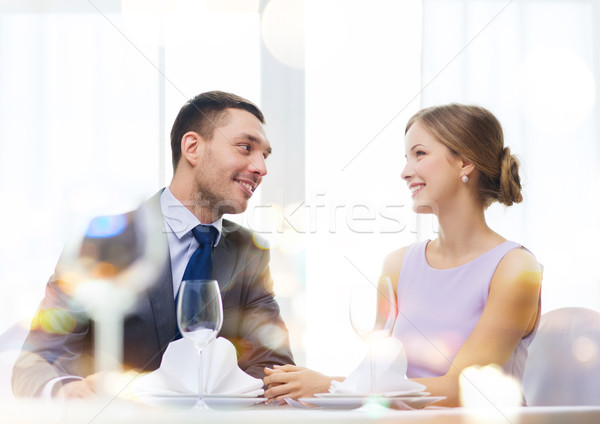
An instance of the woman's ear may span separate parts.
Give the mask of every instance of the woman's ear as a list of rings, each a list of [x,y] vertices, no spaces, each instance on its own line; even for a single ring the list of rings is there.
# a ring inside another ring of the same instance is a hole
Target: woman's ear
[[[473,171],[475,168],[475,164],[473,163],[469,160],[465,158],[462,159],[461,174],[463,175],[470,176],[470,175]]]
[[[181,142],[181,149],[182,159],[186,160],[192,167],[196,166],[199,160],[199,149],[201,141],[201,137],[197,132],[189,131],[183,135]]]

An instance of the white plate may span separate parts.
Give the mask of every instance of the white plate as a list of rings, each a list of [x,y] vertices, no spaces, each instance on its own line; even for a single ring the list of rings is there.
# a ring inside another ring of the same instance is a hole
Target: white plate
[[[313,398],[300,398],[299,401],[326,409],[354,409],[362,407],[365,400],[365,397],[315,397]],[[404,396],[400,397],[392,397],[387,399],[390,403],[390,407],[401,409],[405,408],[405,405],[412,408],[421,408],[425,406],[439,401],[446,398],[439,396]]]
[[[424,392],[418,389],[412,390],[388,392],[381,394],[382,397],[390,398],[397,397],[402,397],[409,396],[413,397],[420,396],[426,396],[430,394],[429,392]],[[317,393],[313,395],[316,397],[323,398],[365,398],[371,395],[367,394],[341,393]]]
[[[238,395],[205,395],[204,399],[206,403],[210,408],[219,409],[239,409],[248,407],[265,401],[266,398],[261,397]],[[145,396],[139,399],[144,403],[156,406],[162,406],[184,408],[192,408],[196,400],[196,396],[192,395],[158,395],[156,396]]]
[[[331,398],[324,398],[313,397],[309,398],[301,398],[297,400],[314,406],[318,406],[322,408],[329,409],[353,409],[360,408],[363,404],[363,398],[353,397],[341,398],[343,397]]]
[[[403,391],[387,392],[382,395],[387,398],[402,397],[408,396],[410,397],[425,396],[429,396],[430,392],[423,391],[417,390],[406,390],[408,391]]]
[[[444,396],[418,396],[414,397],[397,397],[389,398],[390,404],[390,408],[404,409],[404,404],[412,408],[418,409],[424,407],[428,405],[442,400],[447,398]]]
[[[361,394],[345,393],[347,394],[341,393],[317,393],[313,395],[315,396],[313,397],[323,398],[327,398],[334,399],[338,398],[347,399],[352,399],[356,398],[358,399],[362,399],[366,398],[369,394]]]
[[[244,408],[260,403],[265,402],[267,398],[259,397],[251,397],[229,396],[206,396],[205,401],[209,407],[217,409],[237,409]]]

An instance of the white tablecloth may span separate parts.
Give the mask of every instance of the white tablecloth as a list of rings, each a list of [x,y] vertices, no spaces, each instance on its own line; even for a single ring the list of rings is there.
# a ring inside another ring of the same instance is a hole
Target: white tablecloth
[[[13,424],[55,424],[133,424],[143,423],[212,424],[260,424],[281,423],[292,424],[377,423],[404,423],[469,424],[474,423],[513,424],[525,424],[560,423],[595,424],[600,423],[600,407],[534,407],[514,408],[501,414],[497,411],[482,412],[472,411],[461,408],[403,411],[382,410],[375,413],[362,410],[319,410],[297,409],[286,407],[256,407],[244,410],[197,412],[185,409],[156,408],[120,400],[110,401],[71,401],[67,402],[31,400],[12,401],[0,402],[1,422]]]

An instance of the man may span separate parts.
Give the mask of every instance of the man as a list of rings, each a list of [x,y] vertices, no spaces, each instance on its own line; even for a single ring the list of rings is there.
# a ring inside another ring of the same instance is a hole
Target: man
[[[144,212],[155,210],[162,214],[164,231],[168,245],[168,254],[152,285],[140,295],[135,306],[125,319],[124,332],[124,367],[148,371],[157,369],[168,343],[178,337],[175,310],[175,298],[191,258],[199,245],[193,228],[216,234],[212,249],[212,278],[218,281],[223,299],[224,321],[220,335],[228,339],[237,347],[239,367],[253,377],[264,378],[264,368],[293,362],[286,329],[273,294],[268,251],[257,247],[253,234],[248,230],[222,218],[223,213],[242,213],[247,207],[248,201],[267,173],[265,161],[272,152],[265,131],[263,114],[253,103],[233,94],[215,91],[201,94],[184,105],[175,120],[171,133],[171,141],[174,175],[170,185],[159,192],[136,211],[124,215],[124,228],[109,237],[99,236],[89,229],[81,254],[92,252],[97,260],[116,264],[116,272],[132,263],[122,254],[123,246],[135,251],[134,238],[140,233],[138,225]],[[61,311],[54,325],[32,327],[20,357],[14,368],[12,381],[14,394],[22,396],[56,395],[70,397],[86,397],[100,391],[92,357],[93,325],[71,302],[66,273],[69,269],[59,260],[56,271],[48,283],[37,317],[49,311]]]

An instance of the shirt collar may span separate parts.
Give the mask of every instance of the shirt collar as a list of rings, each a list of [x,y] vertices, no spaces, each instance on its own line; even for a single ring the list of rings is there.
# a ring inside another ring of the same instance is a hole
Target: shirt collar
[[[223,218],[221,217],[215,221],[209,224],[204,224],[199,221],[197,217],[174,196],[167,186],[163,191],[160,198],[161,209],[165,222],[172,232],[179,240],[199,224],[206,225],[212,225],[219,231],[214,246],[217,246],[220,240],[222,232],[222,224]]]

